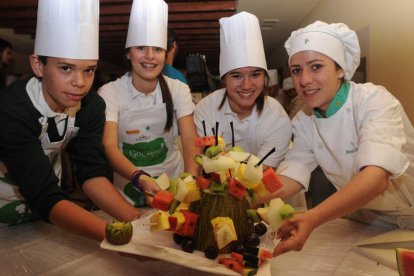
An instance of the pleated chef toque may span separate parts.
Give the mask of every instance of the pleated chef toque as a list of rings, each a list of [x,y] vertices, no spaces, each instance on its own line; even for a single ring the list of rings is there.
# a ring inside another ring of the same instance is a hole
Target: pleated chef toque
[[[129,23],[127,38],[125,48],[137,46],[149,46],[160,47],[166,50],[167,48],[167,36],[168,14],[168,5],[162,0],[134,0],[132,5]]]
[[[291,35],[285,43],[285,47],[289,56],[289,63],[292,56],[299,52],[309,50],[319,52],[331,58],[344,70],[345,74],[344,79],[349,80],[351,79],[360,63],[360,48],[358,38],[355,32],[343,23],[335,23],[329,24],[321,21],[317,21],[305,27],[292,32]]]
[[[99,0],[39,0],[38,5],[37,23],[36,32],[34,53],[42,56],[66,58],[77,59],[84,59],[99,60]]]
[[[259,22],[255,15],[246,12],[242,12],[232,16],[220,19],[220,77],[221,77],[233,69],[245,67],[257,67],[265,69],[267,72],[267,66]]]

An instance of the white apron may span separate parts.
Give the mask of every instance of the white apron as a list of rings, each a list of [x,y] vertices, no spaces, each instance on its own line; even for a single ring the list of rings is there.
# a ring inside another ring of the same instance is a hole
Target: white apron
[[[351,177],[358,173],[358,168],[354,167],[356,157],[358,150],[358,128],[353,109],[351,103],[353,102],[348,100],[340,110],[330,118],[319,120],[312,116],[313,130],[313,145],[315,158],[329,180],[339,189],[345,186],[351,179]],[[405,183],[403,180],[407,181],[408,175],[404,175],[396,179],[390,179],[390,184],[387,190],[364,207],[364,209],[374,210],[376,216],[379,220],[394,221],[397,225],[401,227],[398,221],[405,220],[404,224],[406,228],[410,224],[410,228],[414,227],[414,200]],[[376,223],[370,220],[370,223],[374,224]],[[386,219],[380,217],[382,216],[387,217]],[[407,216],[411,217],[407,221]],[[341,114],[345,112],[349,114]]]
[[[182,157],[175,142],[178,135],[178,129],[175,117],[173,120],[173,128],[168,132],[164,132],[166,120],[166,107],[165,103],[158,104],[139,109],[133,108],[125,97],[121,106],[125,107],[120,112],[118,126],[119,142],[119,146],[123,153],[137,168],[142,169],[152,176],[158,176],[165,172],[172,178],[176,178],[184,170]],[[126,199],[136,206],[142,206],[145,202],[144,196],[133,188],[131,181],[115,173],[114,176],[114,182],[119,191],[126,197]],[[157,102],[162,102],[162,99],[157,99]]]
[[[0,227],[21,223],[31,219],[31,213],[24,202],[23,197],[19,194],[19,189],[8,176],[7,170],[3,163],[0,162]],[[41,142],[44,152],[49,158],[49,160],[53,166],[56,175],[60,180],[62,172],[61,155],[61,151],[76,134],[79,128],[74,126],[75,122],[75,117],[68,117],[66,132],[62,140],[57,142],[50,142],[47,132],[48,125],[46,117],[41,117],[40,122],[42,125],[42,130],[39,139]],[[58,185],[60,185],[60,181],[59,181]]]

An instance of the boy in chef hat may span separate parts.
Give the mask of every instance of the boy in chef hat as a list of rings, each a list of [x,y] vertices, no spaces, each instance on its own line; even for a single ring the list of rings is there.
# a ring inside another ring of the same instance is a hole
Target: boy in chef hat
[[[265,95],[264,90],[267,76],[267,66],[259,22],[255,15],[246,12],[242,12],[233,16],[220,19],[220,75],[224,83],[225,87],[210,94],[197,104],[195,112],[195,120],[199,135],[203,137],[203,120],[207,130],[215,128],[216,122],[219,122],[219,131],[225,141],[232,141],[232,134],[230,123],[233,123],[235,144],[242,147],[245,151],[256,155],[260,158],[264,157],[272,148],[276,146],[276,152],[264,160],[264,167],[276,167],[285,156],[291,136],[291,127],[289,118],[281,105],[273,98]]]
[[[282,240],[274,249],[274,256],[292,250],[300,250],[313,229],[327,221],[347,215],[352,218],[371,224],[414,229],[414,181],[414,130],[401,105],[385,88],[371,83],[359,84],[350,81],[359,63],[360,49],[356,33],[343,24],[329,24],[318,21],[306,27],[293,32],[285,44],[289,57],[289,63],[292,80],[297,92],[306,102],[307,112],[300,111],[293,121],[295,140],[282,165],[288,168],[281,173],[280,178],[284,185],[282,189],[274,193],[271,197],[287,196],[308,188],[310,173],[319,165],[337,191],[320,204],[303,215],[297,215],[283,224],[278,235]]]
[[[139,211],[124,200],[109,181],[110,175],[101,142],[105,116],[105,103],[95,92],[89,92],[93,81],[98,59],[99,0],[39,0],[34,54],[30,57],[31,67],[36,77],[15,83],[4,90],[0,97],[3,107],[0,111],[0,121],[4,129],[0,133],[0,176],[0,202],[2,206],[0,210],[0,223],[6,225],[19,223],[37,217],[41,218],[71,232],[100,241],[104,239],[106,222],[88,212],[70,201],[70,196],[60,187],[61,169],[61,151],[66,148],[74,165],[77,182],[82,185],[83,192],[103,210],[121,221],[129,221],[139,216]]]
[[[192,142],[183,143],[183,156],[177,145],[178,137],[183,141],[194,141],[197,136],[192,115],[194,110],[194,106],[188,85],[176,79],[170,78],[162,74],[166,56],[167,42],[168,7],[163,0],[133,0],[126,42],[126,56],[130,63],[131,70],[127,72],[120,78],[105,85],[99,89],[99,93],[105,101],[107,108],[103,142],[108,158],[114,169],[114,182],[116,186],[130,202],[137,206],[144,204],[144,191],[153,191],[159,189],[155,181],[148,181],[148,176],[159,176],[165,172],[170,178],[176,178],[184,171],[188,172],[193,175],[198,175],[199,169],[193,158],[199,151]]]

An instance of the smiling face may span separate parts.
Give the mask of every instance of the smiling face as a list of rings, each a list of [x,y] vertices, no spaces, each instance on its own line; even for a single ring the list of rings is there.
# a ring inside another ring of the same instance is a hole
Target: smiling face
[[[44,97],[49,106],[53,111],[61,113],[67,108],[76,106],[89,91],[93,83],[95,73],[97,66],[97,60],[89,60],[71,59],[48,57],[46,64],[43,64],[36,55],[31,55],[31,65],[34,72],[37,77],[41,78]]]
[[[244,67],[242,68],[235,69],[227,73],[224,77],[225,86],[227,91],[228,99],[230,107],[233,112],[237,113],[240,119],[242,119],[250,115],[254,107],[256,100],[263,91],[264,88],[266,75],[264,70],[262,68],[252,67]]]
[[[325,113],[340,87],[344,73],[342,69],[340,69],[332,59],[327,56],[315,51],[303,51],[295,54],[291,57],[290,64],[290,70],[292,79],[297,92],[305,100],[307,105],[312,108],[318,108]]]
[[[144,92],[151,92],[154,90],[158,80],[158,75],[162,72],[164,64],[165,58],[165,50],[159,47],[145,46],[140,46],[136,47],[131,47],[127,54],[127,58],[131,61],[133,84],[139,91]],[[146,91],[149,89],[150,91]]]

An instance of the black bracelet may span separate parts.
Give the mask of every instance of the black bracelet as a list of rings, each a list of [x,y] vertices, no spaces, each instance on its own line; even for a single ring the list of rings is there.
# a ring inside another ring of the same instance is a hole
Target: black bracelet
[[[145,175],[151,177],[149,174],[142,170],[138,170],[134,172],[132,176],[132,183],[133,187],[134,187],[139,190],[139,191],[144,192],[144,190],[142,186],[139,181],[139,179],[141,175]]]

